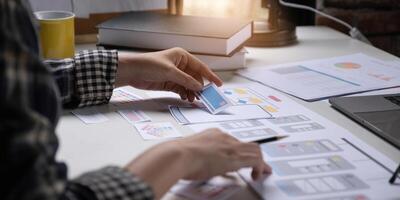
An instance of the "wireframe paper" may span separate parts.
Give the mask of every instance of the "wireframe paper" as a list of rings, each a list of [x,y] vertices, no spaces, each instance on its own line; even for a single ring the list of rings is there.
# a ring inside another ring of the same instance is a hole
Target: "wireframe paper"
[[[254,119],[261,119],[270,118],[273,116],[257,105],[235,105],[228,108],[224,111],[214,115],[209,112],[206,108],[190,107],[184,107],[170,106],[169,109],[171,114],[175,119],[178,123],[183,124],[207,123],[214,122],[231,121],[235,120]]]

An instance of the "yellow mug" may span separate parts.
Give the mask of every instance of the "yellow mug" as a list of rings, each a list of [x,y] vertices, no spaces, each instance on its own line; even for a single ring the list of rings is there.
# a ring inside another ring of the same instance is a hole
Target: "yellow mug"
[[[40,28],[39,32],[42,55],[44,59],[58,59],[71,58],[74,56],[75,50],[74,22],[75,14],[65,11],[41,11],[39,12],[35,12],[35,17],[39,20]]]

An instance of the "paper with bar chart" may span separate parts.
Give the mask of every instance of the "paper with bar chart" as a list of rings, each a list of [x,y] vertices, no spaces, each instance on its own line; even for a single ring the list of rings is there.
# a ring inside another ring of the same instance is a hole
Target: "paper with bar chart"
[[[255,182],[251,178],[250,169],[243,169],[238,172],[253,188],[257,193],[265,199],[298,199],[302,200],[309,199],[351,199],[355,200],[382,199],[388,199],[398,197],[399,186],[392,186],[387,182],[397,164],[388,158],[355,137],[349,132],[306,108],[279,92],[256,83],[247,84],[226,84],[222,90],[229,99],[236,105],[243,105],[256,104],[272,113],[273,118],[265,119],[250,119],[188,125],[196,132],[209,128],[216,127],[244,142],[249,142],[278,135],[289,135],[289,137],[279,141],[260,145],[265,160],[273,169],[273,175]],[[276,110],[266,109],[266,106],[272,107]]]
[[[400,68],[394,67],[385,63],[385,62],[363,54],[354,54],[345,56],[316,60],[292,63],[266,67],[255,68],[251,68],[239,71],[238,74],[247,78],[261,83],[284,92],[308,101],[318,100],[341,95],[356,93],[400,86]]]

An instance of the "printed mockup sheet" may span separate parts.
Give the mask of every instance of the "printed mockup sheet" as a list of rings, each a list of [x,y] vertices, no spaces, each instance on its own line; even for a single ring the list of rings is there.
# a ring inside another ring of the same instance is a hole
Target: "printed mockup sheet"
[[[400,67],[394,67],[396,62],[388,63],[363,54],[354,54],[345,56],[308,61],[284,64],[266,67],[245,69],[238,72],[239,75],[266,85],[307,101],[312,101],[329,98],[330,97],[356,93],[400,86]]]
[[[131,91],[131,87],[127,86],[128,87],[123,87],[114,89],[113,94],[108,105],[114,109],[116,109],[119,114],[127,121],[132,124],[151,121],[151,118],[142,111],[137,109],[130,108],[129,104],[131,104],[136,101],[142,100],[142,98]],[[102,123],[108,121],[108,117],[103,113],[99,111],[98,106],[94,106],[90,107],[82,108],[71,111],[71,112],[86,124],[91,124]]]
[[[268,112],[258,105],[234,105],[217,114],[213,114],[209,112],[206,108],[202,107],[186,107],[170,106],[169,109],[171,114],[179,124],[190,124],[203,123],[218,122],[238,120],[253,119],[263,119],[273,117]]]
[[[142,123],[134,124],[135,127],[144,140],[155,140],[173,138],[182,137],[182,134],[178,131],[176,129],[170,122],[159,122],[155,123]]]
[[[273,168],[273,174],[266,178],[254,182],[251,177],[251,169],[243,169],[238,172],[253,188],[257,193],[265,199],[297,199],[303,200],[310,199],[314,200],[325,199],[348,199],[353,200],[366,199],[399,199],[400,191],[399,185],[390,185],[388,181],[397,164],[344,129],[299,104],[277,91],[257,83],[249,84],[227,84],[221,89],[235,105],[257,104],[266,110],[270,111],[273,117],[268,119],[252,119],[196,124],[192,124],[188,126],[196,132],[211,128],[218,128],[244,142],[248,142],[277,135],[289,135],[289,137],[276,142],[267,143],[260,145],[264,159]]]

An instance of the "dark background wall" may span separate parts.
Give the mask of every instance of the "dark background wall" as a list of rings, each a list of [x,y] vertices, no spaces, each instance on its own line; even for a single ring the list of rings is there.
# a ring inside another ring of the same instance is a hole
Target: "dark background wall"
[[[287,0],[285,1],[311,6],[345,21],[353,26],[357,27],[362,33],[364,33],[374,46],[397,56],[400,56],[400,0],[305,0],[301,1],[297,0]],[[344,33],[348,34],[349,30],[345,27],[329,19],[316,15],[310,11],[288,8],[288,11],[293,22],[300,26],[301,25],[319,25],[328,26]]]
[[[353,26],[355,26],[363,32],[372,43],[374,46],[400,57],[400,0],[321,0],[317,8],[321,10],[345,21]],[[348,33],[348,29],[328,19],[316,15],[315,21],[317,25],[323,25],[331,27],[347,34]]]
[[[291,8],[287,8],[289,11],[291,18],[296,24],[297,25],[301,26],[308,25],[314,25],[315,23],[315,15],[313,12],[309,11],[302,10],[298,9]],[[314,0],[300,0],[302,1],[296,0],[287,0],[285,1],[290,2],[305,5],[310,6],[315,8],[316,6],[316,1]]]

